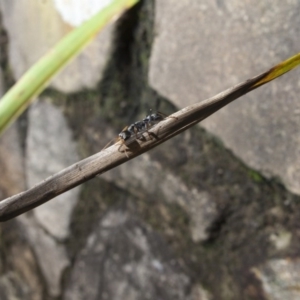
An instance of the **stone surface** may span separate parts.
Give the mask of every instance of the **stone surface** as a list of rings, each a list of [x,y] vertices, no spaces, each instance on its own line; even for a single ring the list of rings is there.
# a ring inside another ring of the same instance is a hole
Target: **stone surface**
[[[0,234],[1,240],[1,244],[0,248],[2,259],[1,257],[0,270],[1,274],[0,279],[0,299],[3,300],[41,300],[41,285],[39,281],[35,261],[30,250],[26,247],[14,236],[12,245],[9,251],[9,257],[4,256],[2,252],[6,246],[4,236],[10,235],[7,233],[13,226],[8,225],[6,227],[1,224],[1,230]],[[25,183],[24,160],[23,153],[20,144],[17,124],[12,124],[0,137],[0,168],[1,172],[0,181],[0,200],[18,193],[25,189]],[[4,88],[3,84],[2,71],[0,68],[0,98],[3,94]],[[3,264],[9,264],[11,269],[3,273],[4,269]],[[5,229],[5,234],[2,233]]]
[[[63,298],[64,300],[89,299],[133,300],[152,299],[160,300],[177,299],[198,299],[190,296],[191,280],[179,263],[169,252],[167,245],[160,237],[149,229],[139,220],[132,214],[123,210],[114,209],[107,213],[102,220],[88,237],[86,245],[77,258],[69,280],[67,284],[66,292]]]
[[[28,116],[29,120],[28,129],[26,155],[26,173],[29,187],[31,187],[55,173],[60,171],[79,160],[75,144],[72,139],[72,134],[68,126],[60,109],[47,102],[37,102],[30,108]],[[39,223],[51,234],[58,239],[63,239],[67,237],[69,233],[69,224],[72,211],[77,202],[80,189],[80,186],[63,194],[35,209],[34,214]]]
[[[19,139],[18,130],[16,124],[14,124],[9,128],[0,137],[0,168],[1,172],[0,181],[0,199],[3,199],[7,197],[11,196],[24,190],[25,186],[24,169],[24,159],[22,155],[22,151],[20,146]],[[0,98],[3,94],[4,88],[3,84],[2,71],[0,68]]]
[[[150,155],[147,153],[102,175],[101,176],[108,180],[113,181],[122,188],[129,190],[134,194],[139,195],[141,191],[161,195],[168,203],[177,203],[189,214],[191,222],[190,225],[191,236],[195,242],[204,241],[207,237],[206,230],[212,224],[217,214],[216,206],[208,193],[194,188],[189,188],[180,177],[176,176],[169,171],[162,169],[162,166],[157,162],[151,160]]]
[[[17,218],[23,225],[25,234],[31,246],[34,250],[38,264],[45,279],[47,286],[47,290],[49,294],[53,297],[57,297],[61,292],[61,280],[63,272],[70,263],[64,246],[60,244],[52,237],[45,233],[45,232],[33,218],[29,218],[23,215]]]
[[[300,19],[298,12],[300,8],[299,1],[291,0],[283,2],[279,0],[242,2],[237,0],[228,2],[220,1],[207,2],[187,0],[174,2],[170,0],[156,0],[155,38],[151,56],[149,76],[150,84],[161,94],[171,100],[180,108],[212,96],[225,89],[260,73],[299,51],[300,45],[299,35]],[[258,170],[267,176],[279,177],[292,192],[300,194],[300,141],[299,137],[300,117],[300,104],[298,95],[300,91],[300,68],[231,104],[203,122],[203,126],[222,139],[223,143],[251,167]]]
[[[287,249],[291,246],[292,237],[292,233],[283,228],[278,227],[276,231],[270,235],[269,239],[270,241],[273,245],[275,249],[281,251]]]
[[[296,300],[300,299],[300,263],[299,259],[292,259],[286,258],[284,259],[274,259],[269,261],[264,265],[255,268],[254,267],[252,271],[255,275],[261,282],[266,298],[272,300]]]
[[[13,124],[0,138],[0,167],[1,171],[0,182],[0,200],[13,195],[19,193],[25,189],[24,163],[24,157],[22,156],[22,152],[19,141],[19,137],[16,124]]]
[[[25,283],[21,280],[17,274],[13,272],[10,272],[0,277],[0,299],[3,300],[28,300],[32,299],[28,288]]]
[[[3,21],[9,36],[9,54],[10,64],[16,79],[19,79],[21,75],[41,57],[63,37],[73,29],[73,25],[66,22],[65,13],[66,7],[58,0],[41,1],[29,0],[0,0],[0,6],[2,13]],[[81,90],[83,88],[91,88],[100,80],[110,51],[112,33],[114,26],[112,25],[105,28],[85,50],[65,69],[53,80],[52,86],[64,92],[72,92]],[[96,9],[100,6],[94,1],[80,1],[81,9],[79,9],[79,4],[76,5],[77,10],[70,10],[74,15],[69,14],[67,20],[76,20],[86,18],[86,10]],[[77,15],[82,13],[82,18]],[[67,5],[73,5],[69,1]]]
[[[8,260],[10,260],[14,270],[22,279],[23,285],[26,286],[26,294],[28,294],[28,300],[42,300],[43,298],[44,283],[40,275],[39,267],[37,264],[36,258],[29,244],[24,242],[24,239],[14,239],[13,243],[14,243],[10,249],[9,256]]]

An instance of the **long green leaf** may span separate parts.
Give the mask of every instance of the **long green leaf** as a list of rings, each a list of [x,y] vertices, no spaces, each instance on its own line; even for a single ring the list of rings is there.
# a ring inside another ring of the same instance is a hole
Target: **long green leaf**
[[[81,49],[89,43],[105,25],[122,13],[126,9],[134,5],[139,0],[112,0],[111,4],[106,7],[86,22],[79,27],[75,29],[64,38],[51,50],[24,74],[21,78],[4,96],[0,102],[0,134],[26,109],[31,102],[33,98],[40,94],[52,78],[73,58],[79,53]]]

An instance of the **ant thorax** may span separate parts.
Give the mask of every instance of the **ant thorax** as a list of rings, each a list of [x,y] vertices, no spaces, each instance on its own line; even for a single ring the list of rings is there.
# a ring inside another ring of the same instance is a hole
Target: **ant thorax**
[[[139,133],[145,130],[146,129],[145,125],[143,121],[137,121],[139,122],[135,122],[135,123],[130,125],[127,130],[132,134],[135,135],[138,133]]]

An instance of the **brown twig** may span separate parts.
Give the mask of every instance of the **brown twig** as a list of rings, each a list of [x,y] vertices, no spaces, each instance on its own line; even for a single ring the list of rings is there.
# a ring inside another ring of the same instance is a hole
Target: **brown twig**
[[[125,154],[118,151],[119,143],[115,144],[108,148],[103,150],[96,154],[78,162],[59,172],[46,179],[32,188],[26,191],[6,199],[0,202],[0,221],[6,221],[42,204],[51,199],[98,175],[103,173],[145,152],[153,148],[201,121],[229,103],[265,83],[263,79],[267,77],[273,69],[225,91],[213,97],[196,104],[187,107],[173,114],[174,117],[165,119],[149,130],[150,134],[145,136],[145,140],[139,140],[132,138],[126,142],[128,157]],[[149,138],[151,134],[154,138]]]

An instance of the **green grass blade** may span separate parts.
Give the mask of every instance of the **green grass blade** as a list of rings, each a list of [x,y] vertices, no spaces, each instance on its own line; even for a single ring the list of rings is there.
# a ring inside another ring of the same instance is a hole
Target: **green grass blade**
[[[105,25],[122,13],[126,9],[134,5],[139,0],[113,0],[112,2],[89,20],[74,30],[65,37],[51,50],[26,72],[20,79],[3,97],[0,102],[0,134],[26,109],[31,102],[33,98],[40,94],[52,78],[73,58],[79,53],[81,49],[89,43]]]

